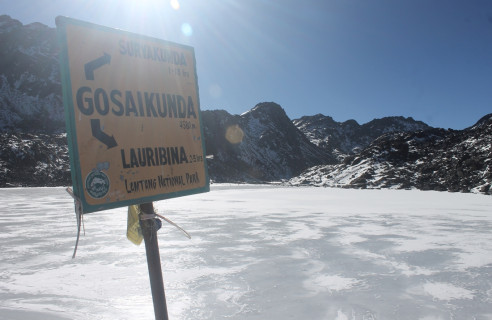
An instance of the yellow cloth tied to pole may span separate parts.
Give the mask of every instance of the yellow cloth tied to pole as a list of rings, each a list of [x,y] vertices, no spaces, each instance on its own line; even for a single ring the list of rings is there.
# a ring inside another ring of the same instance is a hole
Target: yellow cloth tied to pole
[[[130,205],[128,208],[127,232],[127,237],[130,241],[136,245],[140,245],[143,239],[142,231],[140,225],[139,217],[140,211],[140,206],[138,205]]]

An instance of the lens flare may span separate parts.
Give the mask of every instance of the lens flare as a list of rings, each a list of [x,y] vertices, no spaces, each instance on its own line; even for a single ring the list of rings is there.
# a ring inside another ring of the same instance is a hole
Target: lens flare
[[[194,33],[193,32],[191,25],[187,23],[183,23],[181,27],[181,30],[184,35],[189,37],[190,36]]]
[[[215,84],[210,85],[209,90],[209,92],[212,97],[216,99],[220,98],[222,95],[222,89],[219,85],[214,83]]]
[[[242,129],[236,124],[237,125],[232,125],[227,128],[225,138],[232,144],[236,144],[241,143],[244,137],[244,133]]]

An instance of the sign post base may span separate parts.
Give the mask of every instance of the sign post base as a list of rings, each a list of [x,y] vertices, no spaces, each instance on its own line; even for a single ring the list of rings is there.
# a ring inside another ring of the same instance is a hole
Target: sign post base
[[[144,220],[140,219],[140,223],[142,230],[146,251],[147,261],[153,301],[155,317],[156,320],[168,320],[167,306],[166,302],[163,279],[160,258],[157,235],[157,231],[155,219],[148,219]],[[143,214],[154,214],[153,203],[146,203],[139,205]]]

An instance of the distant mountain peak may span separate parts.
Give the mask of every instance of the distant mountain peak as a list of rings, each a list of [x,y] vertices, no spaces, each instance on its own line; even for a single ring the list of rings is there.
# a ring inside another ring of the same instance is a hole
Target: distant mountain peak
[[[477,127],[492,125],[492,113],[486,115],[485,116],[478,120],[476,124],[471,127],[472,128],[479,128]]]
[[[284,109],[278,104],[274,102],[262,102],[257,104],[252,108],[252,109],[247,112],[246,112],[241,116],[245,115],[250,114],[256,117],[263,114],[264,115],[268,117],[274,117],[272,116],[279,117],[277,116],[288,118],[288,117]]]
[[[258,104],[250,110],[237,117],[217,110],[211,111],[202,111],[207,153],[214,155],[213,159],[209,162],[211,178],[216,181],[267,181],[287,179],[299,173],[306,168],[315,165],[325,163],[335,163],[334,159],[323,150],[312,144],[301,131],[297,129],[279,104],[272,102],[266,102]],[[243,138],[241,142],[233,144],[225,138],[227,129],[233,126],[243,131]]]
[[[416,121],[412,118],[407,118],[400,116],[385,117],[380,119],[375,119],[360,126],[355,120],[348,120],[344,122],[340,122],[334,121],[332,117],[318,114],[314,116],[305,116],[299,119],[292,120],[293,122],[310,140],[314,144],[325,149],[329,152],[336,154],[340,162],[346,156],[356,153],[370,144],[373,140],[386,133],[391,132],[403,132],[429,129],[431,127],[420,121]]]
[[[355,127],[359,127],[360,125],[357,121],[353,119],[349,119],[342,123],[342,125],[347,126]]]
[[[281,111],[285,110],[278,104],[274,102],[261,102],[259,103],[258,103],[251,109],[252,111],[257,110],[262,110],[260,109],[267,110],[278,110],[276,111],[283,110]]]
[[[0,33],[5,33],[10,32],[21,27],[22,27],[22,23],[16,19],[12,19],[9,15],[0,15]]]

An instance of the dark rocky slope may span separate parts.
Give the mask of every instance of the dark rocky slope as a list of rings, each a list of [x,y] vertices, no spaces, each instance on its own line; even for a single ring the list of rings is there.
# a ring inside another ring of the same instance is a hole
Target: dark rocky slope
[[[202,112],[207,153],[214,157],[209,162],[209,169],[212,180],[224,182],[239,181],[245,182],[264,181],[276,181],[293,177],[309,167],[320,164],[335,163],[335,159],[328,153],[314,145],[294,126],[284,111],[278,104],[270,102],[259,104],[249,111],[239,116],[233,116],[222,110]]]
[[[492,181],[492,114],[484,117],[473,126],[464,130],[455,130],[433,129],[408,132],[388,133],[375,140],[365,149],[359,153],[348,157],[340,164],[314,167],[309,169],[291,180],[291,184],[298,185],[308,184],[312,185],[357,188],[397,188],[462,192],[473,192],[490,194]]]
[[[40,132],[45,133],[62,132],[64,128],[64,120],[58,57],[58,48],[55,29],[51,28],[39,23],[25,25],[3,14],[0,19],[0,131]]]
[[[51,134],[11,133],[0,133],[0,187],[55,186],[66,186],[71,185],[70,164],[67,143],[65,134]]]

